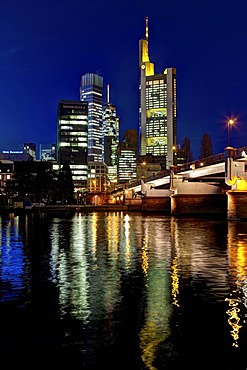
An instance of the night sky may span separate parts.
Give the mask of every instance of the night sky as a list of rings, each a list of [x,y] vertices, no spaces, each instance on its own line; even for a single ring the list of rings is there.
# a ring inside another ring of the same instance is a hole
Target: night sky
[[[197,159],[200,153],[201,138],[204,133],[211,134],[214,154],[222,152],[227,145],[227,121],[230,116],[236,116],[238,120],[231,134],[231,145],[237,147],[247,146],[247,2],[243,0],[230,1],[226,0],[104,0],[9,0],[1,2],[0,19],[0,149],[19,149],[24,142],[35,142],[37,145],[56,142],[56,128],[57,108],[59,99],[79,100],[80,76],[86,73],[99,73],[103,78],[106,92],[106,84],[110,84],[110,101],[117,106],[117,113],[120,117],[120,140],[127,129],[138,129],[138,118],[139,92],[138,45],[140,39],[145,37],[145,17],[149,16],[149,49],[150,59],[155,65],[155,73],[161,73],[168,67],[175,67],[177,71],[177,109],[178,143],[186,136],[190,139],[193,158]]]

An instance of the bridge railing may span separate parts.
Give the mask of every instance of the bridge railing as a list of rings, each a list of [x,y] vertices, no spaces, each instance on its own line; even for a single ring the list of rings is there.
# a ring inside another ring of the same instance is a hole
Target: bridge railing
[[[174,173],[177,173],[187,171],[194,169],[211,165],[223,162],[227,157],[227,151],[220,153],[207,157],[186,163],[182,165],[173,166],[172,168]],[[157,173],[147,178],[145,178],[145,182],[149,182],[153,180],[161,178],[169,175],[171,171],[172,170],[165,170]],[[242,157],[242,153],[247,151],[247,146],[240,148],[234,148],[235,152],[234,158],[238,158]],[[138,180],[133,180],[126,184],[126,189],[131,188],[140,185],[140,179]]]

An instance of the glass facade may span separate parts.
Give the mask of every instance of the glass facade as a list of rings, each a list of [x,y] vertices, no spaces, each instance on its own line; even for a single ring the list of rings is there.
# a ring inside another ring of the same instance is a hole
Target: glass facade
[[[58,136],[57,141],[57,147],[58,165],[60,169],[64,163],[68,162],[71,169],[75,191],[82,191],[87,187],[88,175],[88,105],[86,102],[70,101],[60,101],[58,108],[57,132]]]
[[[102,161],[102,99],[103,79],[101,76],[91,73],[87,73],[81,77],[80,96],[80,100],[88,103],[88,161]]]
[[[116,114],[116,106],[107,101],[108,102],[104,105],[103,112],[103,159],[108,167],[108,175],[110,182],[115,183],[117,182],[117,150],[119,143],[119,118]]]

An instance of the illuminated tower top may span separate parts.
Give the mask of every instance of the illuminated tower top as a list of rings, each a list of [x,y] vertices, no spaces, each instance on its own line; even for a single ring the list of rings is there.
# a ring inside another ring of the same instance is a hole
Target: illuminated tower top
[[[146,17],[146,39],[148,45],[148,17]]]
[[[146,17],[146,24],[145,39],[141,39],[139,42],[139,66],[145,73],[146,76],[154,75],[154,64],[150,62],[149,55],[148,43],[149,35],[148,21],[148,17]]]

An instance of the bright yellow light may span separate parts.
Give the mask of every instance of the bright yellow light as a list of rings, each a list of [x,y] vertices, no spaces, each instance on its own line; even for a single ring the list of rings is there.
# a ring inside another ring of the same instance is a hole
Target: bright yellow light
[[[232,118],[228,120],[228,125],[232,125],[236,123],[237,122],[237,118]]]
[[[171,280],[172,278],[172,292],[173,300],[172,304],[173,304],[179,307],[178,299],[179,289],[179,285],[178,270],[178,266],[177,257],[175,257],[173,261],[173,263],[171,267],[172,269]]]
[[[238,315],[240,309],[237,307],[239,302],[238,299],[228,298],[227,298],[224,300],[229,302],[229,308],[226,312],[229,317],[228,322],[229,324],[232,328],[231,332],[230,332],[233,339],[232,347],[233,346],[238,347],[239,331],[240,330],[242,326],[240,324],[239,326],[240,318]]]

